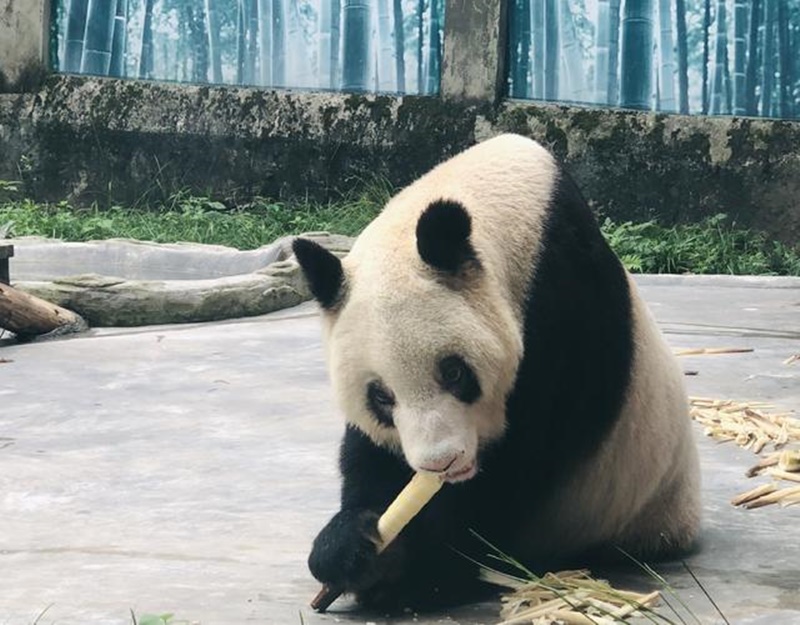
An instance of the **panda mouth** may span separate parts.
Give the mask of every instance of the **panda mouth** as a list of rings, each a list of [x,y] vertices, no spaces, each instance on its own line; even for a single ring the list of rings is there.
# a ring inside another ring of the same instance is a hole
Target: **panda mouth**
[[[460,482],[468,480],[475,476],[477,473],[477,462],[474,460],[467,465],[455,470],[447,472],[444,477],[445,481],[452,483]]]

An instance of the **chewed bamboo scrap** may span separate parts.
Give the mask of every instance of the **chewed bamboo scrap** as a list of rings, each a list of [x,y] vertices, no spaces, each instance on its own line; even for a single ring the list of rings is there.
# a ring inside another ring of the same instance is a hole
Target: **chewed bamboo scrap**
[[[643,611],[654,607],[658,602],[660,595],[658,591],[645,594],[615,589],[606,581],[593,578],[588,570],[576,570],[551,573],[532,581],[525,580],[489,571],[481,571],[485,581],[509,588],[513,591],[501,598],[503,605],[500,615],[503,620],[499,625],[520,625],[524,624],[545,625],[555,622],[571,625],[611,625],[627,619],[642,616]]]
[[[800,441],[800,421],[789,413],[771,413],[766,410],[773,407],[764,402],[741,402],[695,397],[690,399],[690,416],[704,426],[705,434],[721,442],[733,441],[738,445],[759,454],[768,444],[777,450],[790,442]]]
[[[741,348],[732,347],[728,348],[694,348],[678,349],[673,352],[675,356],[711,355],[746,353],[753,352],[754,348]]]
[[[770,495],[779,489],[772,482],[767,484],[763,484],[752,489],[735,497],[731,501],[732,506],[747,506],[750,502],[755,501],[764,496]]]
[[[781,363],[785,365],[790,365],[795,363],[796,362],[800,361],[800,353],[797,353],[792,355],[788,358]]]
[[[761,485],[734,498],[731,502],[734,506],[740,506],[748,509],[759,508],[767,505],[778,504],[783,507],[800,503],[800,449],[786,449],[779,452],[773,453],[763,458],[745,473],[749,478],[763,473],[772,478],[773,482]]]
[[[768,484],[764,484],[734,498],[731,502],[734,506],[740,506],[747,509],[753,509],[773,504],[779,504],[783,507],[800,503],[800,485],[783,488],[778,488],[777,484],[772,483]]]
[[[800,449],[786,449],[781,451],[772,453],[760,459],[758,463],[746,471],[746,477],[753,477],[760,474],[765,471],[769,474],[778,476],[782,479],[796,481],[800,481]]]
[[[778,465],[780,456],[780,452],[774,452],[760,459],[757,464],[748,469],[745,474],[748,477],[753,477],[759,474],[764,470]]]
[[[781,451],[778,458],[778,467],[781,471],[790,472],[800,472],[800,449],[786,449],[788,450]]]

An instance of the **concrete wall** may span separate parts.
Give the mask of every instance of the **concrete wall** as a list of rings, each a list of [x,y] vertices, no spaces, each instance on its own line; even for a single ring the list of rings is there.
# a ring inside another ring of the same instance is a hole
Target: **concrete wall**
[[[401,186],[447,157],[480,140],[508,131],[529,135],[549,146],[565,163],[595,208],[616,219],[661,219],[666,222],[683,221],[723,212],[791,241],[800,238],[800,124],[749,119],[691,117],[519,103],[490,103],[436,98],[279,92],[53,76],[39,93],[0,96],[0,179],[20,179],[33,197],[49,200],[68,198],[79,203],[135,202],[159,199],[183,188],[229,201],[245,201],[254,195],[331,197],[377,175]]]
[[[800,238],[800,123],[718,117],[704,118],[503,101],[506,17],[502,0],[447,0],[440,98],[315,93],[182,85],[61,76],[19,84],[25,67],[39,67],[47,56],[48,0],[0,0],[0,61],[20,93],[0,95],[0,179],[22,180],[27,193],[38,199],[106,203],[156,201],[176,191],[189,190],[234,203],[256,196],[329,198],[378,175],[397,185],[406,184],[441,160],[491,135],[511,131],[534,137],[547,145],[564,161],[594,207],[617,220],[659,218],[665,222],[686,221],[721,212],[793,242]]]
[[[48,31],[50,23],[50,0],[0,0],[0,91],[22,91],[38,85],[49,54],[49,40]]]

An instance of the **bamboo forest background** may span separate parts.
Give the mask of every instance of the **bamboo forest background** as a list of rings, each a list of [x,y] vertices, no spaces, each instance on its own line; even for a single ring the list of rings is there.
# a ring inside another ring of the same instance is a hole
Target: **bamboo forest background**
[[[790,118],[800,118],[800,0],[510,0],[509,93],[513,97],[617,106],[625,108],[708,114],[728,114]]]
[[[57,0],[57,68],[63,72],[199,83],[234,84],[259,86],[432,94],[438,93],[444,0]]]
[[[219,83],[279,87],[432,94],[438,93],[445,0],[59,0],[57,4],[58,69],[69,72],[200,83]],[[800,0],[509,0],[508,94],[512,97],[688,113],[800,118]]]

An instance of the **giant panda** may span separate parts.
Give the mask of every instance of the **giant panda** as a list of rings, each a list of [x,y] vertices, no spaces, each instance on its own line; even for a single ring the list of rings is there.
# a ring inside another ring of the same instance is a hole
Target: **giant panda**
[[[363,231],[343,261],[308,239],[295,239],[293,250],[321,311],[325,349],[332,386],[347,422],[340,450],[341,508],[315,538],[308,564],[316,579],[355,594],[361,604],[378,608],[437,607],[481,597],[476,564],[489,550],[475,535],[530,566],[543,568],[618,549],[642,558],[663,557],[690,549],[697,538],[700,513],[698,457],[690,425],[683,375],[631,279],[605,241],[580,191],[552,155],[535,141],[509,133],[480,143],[439,165],[395,196]],[[417,470],[439,472],[447,484],[387,549],[377,554],[377,518]]]

